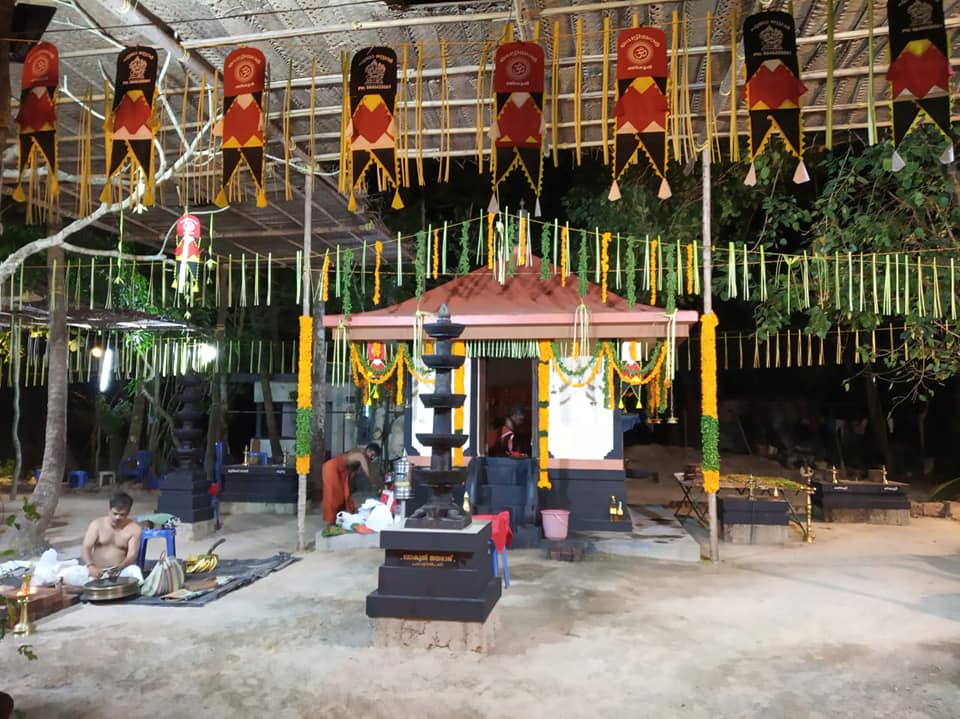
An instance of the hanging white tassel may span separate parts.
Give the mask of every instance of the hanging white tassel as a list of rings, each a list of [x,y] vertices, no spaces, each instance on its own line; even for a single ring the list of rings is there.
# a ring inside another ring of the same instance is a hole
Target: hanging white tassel
[[[756,174],[755,164],[751,162],[749,170],[745,179],[744,184],[748,186],[755,186],[757,181]]]
[[[536,198],[534,212],[534,217],[541,217],[541,210],[540,199],[539,194]]]
[[[610,190],[608,194],[608,200],[612,202],[617,201],[621,198],[621,194],[619,186],[616,180],[614,180],[611,186]]]
[[[659,188],[657,197],[661,200],[669,199],[672,195],[672,191],[668,182],[666,178],[664,177],[661,182]]]
[[[952,142],[941,155],[939,159],[942,164],[949,164],[953,163],[955,159],[954,148]]]
[[[891,169],[893,172],[897,172],[905,167],[905,163],[903,159],[895,149],[891,158]]]
[[[797,167],[793,176],[793,182],[796,184],[802,184],[808,182],[810,179],[806,166],[802,159],[799,162]]]
[[[496,213],[499,211],[499,207],[497,199],[495,192],[492,196],[487,209],[489,213]]]

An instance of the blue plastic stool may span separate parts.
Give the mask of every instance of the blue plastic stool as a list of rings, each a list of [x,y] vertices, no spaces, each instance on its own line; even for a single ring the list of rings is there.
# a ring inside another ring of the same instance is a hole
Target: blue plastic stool
[[[176,557],[175,546],[175,540],[176,530],[172,528],[157,528],[153,529],[143,528],[141,536],[141,540],[137,563],[143,570],[146,557],[146,548],[148,540],[158,538],[164,538],[166,541],[166,552],[168,557]]]
[[[489,544],[491,551],[493,566],[493,573],[494,577],[500,577],[500,568],[498,565],[498,554],[499,556],[499,563],[502,567],[503,579],[505,588],[509,588],[510,584],[509,571],[507,559],[507,549],[505,548],[499,553],[493,541],[490,539]]]
[[[88,477],[88,473],[83,470],[75,470],[68,473],[67,478],[67,482],[69,487],[77,489],[84,489]]]

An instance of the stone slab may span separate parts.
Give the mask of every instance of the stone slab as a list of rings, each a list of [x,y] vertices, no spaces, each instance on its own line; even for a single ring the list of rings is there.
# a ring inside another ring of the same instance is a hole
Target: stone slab
[[[378,549],[380,540],[378,533],[365,534],[353,533],[349,533],[328,537],[323,536],[321,532],[317,532],[315,542],[316,551],[323,551],[328,552],[345,550],[364,549]]]
[[[195,541],[204,539],[213,535],[216,531],[215,524],[215,520],[211,519],[188,523],[182,522],[176,525],[176,532],[177,538],[187,541]]]
[[[499,605],[494,607],[485,622],[461,622],[430,620],[417,620],[390,618],[378,618],[374,620],[374,646],[381,648],[395,648],[429,650],[445,650],[453,652],[471,652],[486,654],[493,650],[501,624]]]
[[[595,550],[603,553],[624,556],[633,556],[668,561],[691,562],[699,562],[701,558],[701,548],[699,543],[689,535],[678,537],[646,538],[635,535],[629,537],[599,540],[594,543]]]
[[[958,518],[954,513],[953,502],[946,501],[924,502],[915,502],[911,501],[911,517]]]
[[[911,509],[903,509],[832,508],[834,509],[823,509],[821,513],[824,521],[828,522],[881,524],[901,526],[908,525],[910,521]]]
[[[723,525],[721,537],[723,541],[735,544],[748,544],[752,545],[763,544],[783,544],[787,542],[788,536],[788,527],[784,525],[752,524],[728,524]]]
[[[220,511],[221,515],[230,514],[246,514],[269,513],[281,515],[296,515],[297,511],[296,503],[245,502],[229,501],[220,501]]]

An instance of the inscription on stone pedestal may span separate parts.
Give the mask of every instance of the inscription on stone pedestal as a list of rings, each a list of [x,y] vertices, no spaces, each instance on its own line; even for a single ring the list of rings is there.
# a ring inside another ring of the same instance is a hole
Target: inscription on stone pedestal
[[[391,566],[446,568],[461,568],[466,567],[472,557],[472,553],[442,552],[420,551],[387,550],[386,555],[386,565]]]

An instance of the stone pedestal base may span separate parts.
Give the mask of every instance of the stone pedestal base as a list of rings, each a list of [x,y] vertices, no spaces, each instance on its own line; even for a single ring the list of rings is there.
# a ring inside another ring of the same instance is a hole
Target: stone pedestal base
[[[862,523],[896,525],[908,525],[910,521],[910,509],[853,508],[834,508],[830,509],[822,509],[820,513],[824,521],[828,522],[849,523]]]
[[[788,527],[784,525],[736,524],[723,524],[722,540],[734,544],[785,544],[788,537]]]
[[[182,522],[176,526],[176,533],[178,538],[187,541],[195,541],[203,539],[213,535],[215,531],[215,521],[212,519],[187,523]]]
[[[489,653],[494,647],[501,623],[499,606],[495,606],[484,622],[466,622],[381,618],[375,619],[374,645],[379,648],[395,648],[428,650],[443,649],[455,652],[474,652],[484,654]]]

